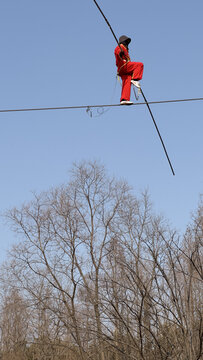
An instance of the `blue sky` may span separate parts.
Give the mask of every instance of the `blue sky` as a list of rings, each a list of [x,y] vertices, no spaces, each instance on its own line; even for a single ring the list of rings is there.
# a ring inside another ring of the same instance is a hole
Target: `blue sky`
[[[154,105],[151,106],[177,176],[172,175],[146,106],[110,108],[103,116],[90,118],[84,109],[79,110],[15,113],[0,113],[0,167],[1,171],[0,208],[1,213],[7,209],[32,199],[32,191],[40,192],[61,184],[68,180],[72,162],[86,160],[99,160],[105,165],[109,173],[119,178],[125,178],[137,193],[148,188],[156,212],[161,213],[168,219],[172,226],[183,232],[190,219],[191,213],[197,207],[200,194],[203,193],[203,168],[202,164],[203,150],[203,102]],[[35,107],[45,107],[118,103],[120,98],[120,83],[114,92],[116,71],[114,55],[115,40],[92,0],[17,0],[5,0],[0,2],[0,43],[1,47],[0,66],[1,75],[0,88],[0,109]],[[149,101],[203,97],[202,83],[203,72],[202,24],[203,4],[202,0],[141,1],[129,0],[97,0],[118,36],[125,34],[131,37],[130,52],[132,60],[142,61],[145,66],[142,83],[143,91]],[[1,220],[0,227],[0,262],[6,258],[6,252],[16,240],[14,235]]]

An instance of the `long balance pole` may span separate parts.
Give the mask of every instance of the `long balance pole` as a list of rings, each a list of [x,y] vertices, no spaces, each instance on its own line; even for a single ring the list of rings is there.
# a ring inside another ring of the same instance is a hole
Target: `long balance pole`
[[[142,89],[141,88],[141,93],[147,106],[152,119],[159,137],[164,150],[166,156],[171,169],[173,175],[175,175],[175,173],[172,165],[170,160],[165,146],[159,130],[155,120],[148,102],[144,94]],[[104,19],[109,27],[116,41],[120,48],[120,45],[116,36],[108,20],[101,9],[96,0],[93,0],[98,9],[102,15]]]

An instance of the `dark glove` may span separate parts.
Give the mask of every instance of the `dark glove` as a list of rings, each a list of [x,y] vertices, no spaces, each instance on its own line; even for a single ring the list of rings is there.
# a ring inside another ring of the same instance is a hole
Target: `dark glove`
[[[124,58],[123,57],[125,54],[123,50],[121,50],[119,54],[120,58]]]

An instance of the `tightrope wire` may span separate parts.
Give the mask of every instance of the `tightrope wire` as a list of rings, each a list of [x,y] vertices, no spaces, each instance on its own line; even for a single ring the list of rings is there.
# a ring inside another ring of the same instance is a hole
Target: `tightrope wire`
[[[40,111],[44,111],[61,110],[82,109],[94,108],[117,107],[124,107],[123,105],[117,104],[100,104],[96,105],[80,105],[70,106],[50,107],[46,107],[30,108],[4,109],[0,109],[0,113],[15,112],[19,112]],[[199,97],[201,98],[192,98],[178,99],[164,100],[152,101],[148,101],[148,104],[152,105],[155,104],[179,103],[182,102],[203,101],[203,97]],[[131,104],[130,106],[146,105],[146,103],[144,102],[139,102]]]

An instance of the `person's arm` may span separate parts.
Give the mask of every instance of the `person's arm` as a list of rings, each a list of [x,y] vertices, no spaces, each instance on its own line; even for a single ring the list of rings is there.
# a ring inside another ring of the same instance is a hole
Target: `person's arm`
[[[126,61],[129,60],[129,56],[127,48],[123,45],[121,43],[120,48],[119,56],[122,60]]]

